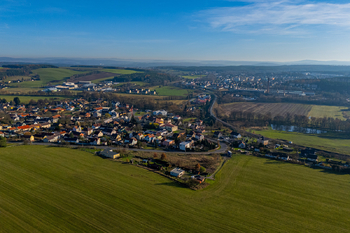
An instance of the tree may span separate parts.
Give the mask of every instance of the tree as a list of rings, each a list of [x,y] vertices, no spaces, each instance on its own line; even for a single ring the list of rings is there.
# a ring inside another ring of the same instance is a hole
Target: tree
[[[20,100],[19,97],[15,97],[14,100],[13,100],[16,106],[20,104]]]
[[[206,172],[206,168],[202,166],[201,166],[199,170],[201,174],[202,173],[205,173]]]
[[[196,172],[197,171],[200,171],[201,166],[200,166],[199,162],[195,167]]]
[[[161,155],[161,160],[166,160],[166,158],[167,158],[165,153],[163,152]]]
[[[158,158],[158,156],[156,152],[153,154],[153,158],[156,159]]]
[[[7,146],[7,142],[5,138],[4,137],[0,137],[0,147],[6,147]]]

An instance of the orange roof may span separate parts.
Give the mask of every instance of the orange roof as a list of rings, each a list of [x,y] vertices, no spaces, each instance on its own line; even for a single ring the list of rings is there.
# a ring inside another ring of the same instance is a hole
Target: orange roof
[[[21,130],[27,129],[31,129],[31,127],[32,126],[27,125],[16,127]]]
[[[58,115],[56,115],[52,116],[53,119],[60,118],[62,116]]]

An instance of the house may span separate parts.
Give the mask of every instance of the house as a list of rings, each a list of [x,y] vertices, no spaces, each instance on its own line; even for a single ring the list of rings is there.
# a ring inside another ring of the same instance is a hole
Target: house
[[[318,161],[318,156],[316,155],[316,151],[314,149],[308,148],[307,149],[301,150],[300,156],[301,155],[303,157],[307,157],[305,158],[309,161],[315,162]]]
[[[79,143],[79,139],[75,137],[72,138],[68,137],[64,137],[64,141],[70,143],[78,144]]]
[[[238,147],[242,149],[246,148],[246,144],[243,142],[241,142]]]
[[[144,138],[145,141],[149,143],[153,143],[155,139],[155,136],[153,134],[149,134],[145,136],[147,137]]]
[[[215,131],[213,136],[216,138],[222,138],[223,136],[221,132],[220,131],[216,131],[216,133]]]
[[[102,151],[99,154],[104,157],[109,158],[115,159],[120,157],[120,153],[117,153],[112,150],[106,149]]]
[[[197,133],[195,137],[196,140],[201,141],[205,139],[203,138],[205,138],[203,134],[201,134]]]
[[[165,123],[164,128],[170,132],[172,132],[178,130],[178,126],[168,123],[169,124],[166,124]]]
[[[0,137],[4,137],[5,136],[3,132],[0,131]]]
[[[205,181],[205,177],[199,175],[198,175],[191,176],[192,179],[200,183],[204,182]]]
[[[263,137],[260,138],[256,141],[260,144],[263,144],[264,146],[268,145],[269,141]]]
[[[158,116],[167,116],[167,111],[163,110],[156,110],[158,111],[153,111],[153,115]]]
[[[79,126],[74,126],[73,129],[74,132],[82,132],[82,128]]]
[[[60,135],[58,134],[53,134],[55,135],[48,136],[42,140],[44,141],[43,142],[47,143],[51,142],[49,143],[57,142],[60,137]]]
[[[175,144],[175,141],[173,140],[171,140],[167,139],[169,140],[164,140],[162,143],[163,146],[168,147],[169,147]]]
[[[89,144],[92,145],[100,145],[101,143],[100,138],[96,137],[98,138],[90,138],[89,140]]]
[[[191,148],[192,144],[192,142],[190,141],[184,141],[186,142],[181,142],[179,145],[179,149],[183,151],[187,151],[185,150]]]
[[[171,170],[170,174],[171,176],[180,177],[184,175],[185,173],[185,171],[179,168],[173,168],[175,169]]]
[[[232,138],[234,138],[239,139],[243,137],[238,133],[236,132],[231,132],[231,134],[230,134]]]
[[[50,128],[51,127],[51,123],[42,123],[41,126],[41,128]]]

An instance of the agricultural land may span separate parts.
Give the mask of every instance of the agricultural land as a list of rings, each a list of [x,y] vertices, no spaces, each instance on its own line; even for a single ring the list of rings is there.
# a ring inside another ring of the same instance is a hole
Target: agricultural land
[[[344,118],[344,114],[347,107],[332,106],[318,105],[296,104],[292,103],[263,103],[241,102],[235,102],[233,103],[219,105],[219,109],[221,113],[228,115],[233,111],[237,111],[250,112],[263,114],[271,113],[272,117],[279,115],[284,116],[288,113],[292,115],[304,115],[304,116],[321,118],[325,117],[338,118],[342,120],[347,120]]]
[[[60,100],[67,99],[67,97],[59,96],[29,96],[9,95],[0,95],[0,99],[7,99],[5,100],[9,101],[13,100],[15,97],[19,97],[20,101],[24,104],[28,104],[30,100],[34,100],[36,101],[40,99],[44,100],[45,99],[51,100],[50,99],[56,100]]]
[[[347,136],[333,133],[317,134],[306,134],[294,132],[290,132],[280,131],[269,129],[265,129],[261,130],[257,129],[252,129],[249,131],[270,138],[281,139],[291,141],[296,144],[308,147],[312,147],[318,149],[323,150],[350,155],[350,138]]]
[[[312,169],[297,165],[244,155],[237,155],[230,159],[218,173],[214,182],[203,190],[195,191],[185,188],[163,176],[132,165],[102,158],[87,152],[64,148],[33,146],[16,146],[1,149],[0,160],[0,213],[1,231],[6,232],[215,232],[348,232],[350,220],[349,176],[336,174],[318,169]]]

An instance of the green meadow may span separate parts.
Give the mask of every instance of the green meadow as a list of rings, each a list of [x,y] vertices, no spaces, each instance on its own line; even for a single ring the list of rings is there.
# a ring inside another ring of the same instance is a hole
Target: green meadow
[[[156,90],[157,94],[161,96],[187,96],[188,94],[193,92],[193,90],[189,90],[180,88],[173,86],[160,86],[162,87],[156,86],[152,86],[154,87],[149,87],[150,90]]]
[[[29,103],[30,100],[34,100],[36,101],[40,99],[53,99],[58,100],[67,99],[61,96],[28,96],[10,95],[0,95],[0,99],[7,99],[5,100],[10,101],[14,99],[15,97],[19,97],[20,101],[25,104]]]
[[[36,146],[15,146],[0,149],[0,232],[7,232],[348,232],[350,225],[349,175],[340,175],[296,165],[249,156],[233,156],[218,173],[215,181],[208,187],[199,191],[193,191],[157,174],[135,166],[100,158],[90,153],[72,149]]]
[[[144,73],[140,71],[131,70],[119,69],[104,69],[100,71],[102,71],[111,73],[122,74],[127,74],[140,73]]]

